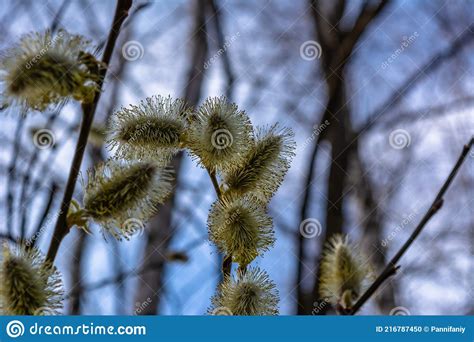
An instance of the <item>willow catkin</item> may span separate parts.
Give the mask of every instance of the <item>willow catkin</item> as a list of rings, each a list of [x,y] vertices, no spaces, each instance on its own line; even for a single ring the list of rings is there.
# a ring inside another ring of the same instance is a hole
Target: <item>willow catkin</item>
[[[372,272],[367,259],[362,256],[357,247],[350,243],[347,236],[335,235],[328,241],[323,252],[320,267],[320,282],[319,286],[320,296],[332,304],[340,307],[344,309],[350,309],[366,287],[369,282]]]
[[[8,50],[0,62],[1,75],[0,81],[3,85],[2,100],[3,106],[20,105],[26,113],[29,109],[42,111],[51,106],[71,98],[87,103],[92,101],[99,88],[98,84],[101,78],[100,71],[103,67],[102,63],[96,60],[92,53],[91,43],[81,36],[71,34],[64,30],[59,30],[56,34],[46,31],[42,33],[33,33],[22,37],[19,43]]]
[[[225,97],[209,98],[199,107],[191,122],[187,136],[187,145],[203,166],[210,169],[216,169],[220,171],[230,169],[235,165],[241,163],[248,149],[253,141],[252,125],[248,116],[233,103],[228,103]]]
[[[224,198],[215,202],[211,209],[208,220],[208,225],[210,240],[215,243],[219,250],[227,255],[232,255],[235,262],[244,267],[252,261],[259,255],[268,250],[273,244],[275,240],[271,217],[267,215],[265,204],[251,196],[242,196],[244,197]]]
[[[172,173],[167,169],[163,169],[151,162],[120,163],[110,160],[89,171],[87,180],[84,184],[84,214],[92,219],[117,238],[123,237],[127,238],[138,230],[143,228],[143,222],[155,213],[157,205],[164,202],[171,192],[172,188]]]
[[[227,194],[243,195],[247,193],[251,193],[263,201],[268,201],[275,193],[281,184],[289,168],[292,159],[294,155],[295,144],[293,138],[293,133],[288,129],[280,129],[275,125],[267,129],[260,129],[257,133],[257,138],[250,148],[241,164],[224,173],[224,182],[228,188]]]
[[[27,250],[23,247],[11,247],[5,244],[3,247],[2,259],[0,265],[0,298],[2,315],[48,315],[57,314],[62,305],[63,290],[59,273],[51,263],[45,261],[44,257],[36,249],[32,248]]]
[[[219,287],[217,293],[211,300],[211,306],[208,313],[215,315],[223,314],[228,315],[277,315],[279,298],[275,283],[271,280],[266,272],[256,268],[249,268],[246,272],[238,271],[236,277],[227,277]]]
[[[154,96],[142,101],[138,106],[132,105],[128,108],[122,108],[113,115],[111,123],[109,146],[116,149],[115,155],[120,158],[131,160],[152,160],[156,163],[162,164],[166,164],[179,149],[182,143],[182,139],[185,129],[186,119],[189,113],[185,101],[180,99],[174,100],[169,97]]]

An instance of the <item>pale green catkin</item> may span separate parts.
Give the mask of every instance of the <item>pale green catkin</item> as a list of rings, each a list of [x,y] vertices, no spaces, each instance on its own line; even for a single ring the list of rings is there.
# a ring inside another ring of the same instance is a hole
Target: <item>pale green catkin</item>
[[[228,170],[237,164],[241,163],[253,141],[252,125],[248,116],[233,103],[228,103],[225,97],[208,98],[199,108],[190,124],[189,131],[186,136],[186,143],[197,160],[205,167],[212,170],[216,169],[219,171]]]
[[[0,62],[1,75],[0,80],[4,90],[1,95],[3,106],[19,105],[26,113],[29,109],[43,111],[51,106],[72,98],[85,103],[91,102],[99,88],[98,84],[101,78],[100,71],[103,67],[101,62],[97,61],[91,52],[92,48],[89,41],[78,35],[72,35],[64,30],[59,30],[55,35],[49,31],[42,33],[32,33],[21,38],[20,42],[9,50]]]
[[[219,250],[227,255],[232,255],[235,262],[244,267],[251,262],[259,255],[268,250],[273,244],[275,240],[272,225],[272,220],[266,212],[266,205],[254,197],[246,195],[242,197],[226,198],[216,201],[211,209],[208,220],[208,225],[210,240],[215,243]]]
[[[2,259],[0,265],[0,310],[3,315],[50,315],[57,314],[62,305],[63,291],[59,273],[53,265],[45,261],[44,257],[36,249],[32,249],[27,250],[23,247],[11,247],[6,244],[3,247]]]
[[[350,243],[347,236],[335,235],[328,242],[325,247],[320,265],[320,282],[319,286],[320,296],[333,305],[338,305],[344,309],[350,309],[355,302],[364,290],[369,282],[371,275],[371,269],[367,259],[362,256],[357,247]]]
[[[223,177],[227,188],[227,194],[242,195],[247,193],[251,193],[263,201],[268,201],[275,193],[281,184],[289,168],[292,159],[294,155],[295,144],[293,138],[293,133],[288,129],[280,129],[275,125],[267,129],[260,129],[257,133],[257,138],[254,144],[250,148],[241,164],[224,173]]]
[[[238,271],[236,277],[227,277],[219,287],[217,293],[211,300],[211,306],[208,311],[211,314],[218,314],[222,313],[241,316],[268,315],[278,315],[278,292],[274,283],[268,276],[267,273],[257,268],[250,268],[246,271]]]
[[[111,160],[98,166],[89,172],[87,181],[84,185],[84,210],[86,215],[98,223],[107,231],[117,238],[123,237],[127,238],[143,227],[142,221],[146,221],[155,213],[157,205],[163,203],[172,191],[172,172],[167,169],[163,169],[151,162],[120,163]],[[129,225],[125,223],[133,218],[135,224]]]
[[[161,165],[167,164],[173,155],[178,152],[181,147],[186,125],[186,119],[189,115],[189,111],[183,99],[174,100],[169,97],[154,96],[143,101],[138,106],[132,105],[128,108],[123,108],[114,114],[111,121],[110,138],[108,139],[109,147],[116,148],[116,157],[131,160],[153,160],[154,163]]]

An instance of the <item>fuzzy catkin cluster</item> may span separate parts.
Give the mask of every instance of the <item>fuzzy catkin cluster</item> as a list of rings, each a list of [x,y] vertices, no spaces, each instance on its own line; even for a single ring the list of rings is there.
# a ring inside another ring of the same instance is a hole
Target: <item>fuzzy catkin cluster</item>
[[[223,175],[227,188],[226,192],[230,194],[235,194],[242,195],[250,193],[264,201],[268,201],[275,194],[282,182],[288,170],[294,154],[295,145],[293,139],[293,133],[288,129],[279,129],[276,124],[267,129],[259,129],[256,134],[256,140],[247,151],[242,163],[226,171]]]
[[[211,300],[211,306],[208,313],[215,315],[237,315],[241,316],[252,315],[278,315],[278,292],[274,283],[270,279],[266,273],[258,268],[251,268],[246,271],[238,271],[236,277],[227,277],[219,287],[217,294]]]
[[[127,238],[144,228],[144,223],[156,210],[157,205],[164,202],[172,190],[172,171],[164,169],[151,162],[133,162],[123,163],[113,160],[109,161],[99,165],[88,173],[88,179],[84,183],[84,206],[82,210],[83,215],[100,224],[102,228],[118,239],[122,237]]]
[[[234,262],[239,263],[239,270],[236,279],[227,277],[214,299],[215,308],[219,307],[219,302],[225,300],[220,306],[226,306],[227,300],[231,301],[233,314],[249,315],[270,314],[277,312],[278,297],[273,291],[274,285],[263,271],[256,269],[246,271],[248,265],[257,257],[269,249],[275,241],[271,218],[267,212],[268,203],[281,184],[290,164],[295,148],[292,131],[286,129],[282,129],[275,125],[268,128],[254,128],[247,114],[224,97],[207,99],[197,110],[188,109],[183,101],[157,96],[142,101],[139,105],[121,109],[113,115],[109,145],[116,150],[116,156],[128,160],[152,161],[164,166],[178,150],[186,149],[197,162],[208,171],[217,187],[218,198],[211,208],[208,220],[209,237],[219,250]]]
[[[22,37],[19,43],[11,48],[0,61],[2,92],[2,106],[20,105],[25,113],[28,109],[43,111],[52,105],[57,104],[70,98],[83,102],[91,102],[99,88],[98,84],[101,79],[101,70],[103,66],[93,57],[91,43],[79,35],[73,35],[63,30],[59,30],[56,34],[46,31],[42,33],[33,33]]]
[[[329,241],[325,247],[320,265],[320,282],[319,286],[320,296],[333,305],[343,310],[349,310],[366,288],[372,274],[370,266],[367,259],[363,257],[356,246],[350,243],[347,236],[335,235]]]
[[[209,217],[208,223],[210,240],[214,242],[219,249],[227,255],[232,255],[235,261],[241,266],[245,266],[254,260],[258,255],[267,250],[272,246],[275,240],[272,225],[272,220],[265,211],[265,207],[254,197],[246,195],[242,197],[229,198],[225,198],[213,204]]]
[[[33,249],[27,250],[23,247],[14,248],[4,245],[2,259],[0,263],[0,310],[3,315],[54,315],[62,306],[61,302],[63,294],[62,286],[59,273],[53,265],[47,262],[37,250]]]
[[[110,148],[116,148],[115,156],[128,160],[150,160],[160,165],[166,165],[181,146],[186,126],[186,120],[189,110],[186,106],[185,102],[181,99],[173,100],[169,97],[154,96],[143,101],[138,106],[132,105],[128,108],[123,108],[115,113],[111,125],[109,144]]]
[[[192,118],[187,137],[187,142],[188,146],[198,161],[205,167],[210,169],[227,170],[231,169],[233,166],[242,162],[245,156],[244,152],[250,144],[254,142],[251,123],[246,113],[238,109],[236,105],[232,103],[228,103],[224,97],[207,99]]]

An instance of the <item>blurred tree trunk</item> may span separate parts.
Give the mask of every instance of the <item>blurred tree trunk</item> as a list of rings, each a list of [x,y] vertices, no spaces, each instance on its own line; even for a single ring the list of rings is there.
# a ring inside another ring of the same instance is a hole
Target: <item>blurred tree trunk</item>
[[[351,160],[353,161],[355,178],[356,186],[358,190],[357,195],[361,203],[361,219],[360,224],[363,230],[364,242],[367,250],[370,250],[371,261],[376,274],[380,274],[386,265],[388,261],[385,254],[388,250],[383,248],[381,243],[384,238],[384,234],[383,230],[384,224],[384,216],[383,211],[380,207],[381,203],[375,197],[374,190],[374,186],[371,181],[367,169],[363,163],[360,152],[355,148],[351,154]],[[395,306],[395,297],[396,287],[395,278],[391,277],[385,284],[374,298],[379,310],[382,314],[388,314]]]
[[[349,153],[348,146],[348,137],[352,136],[349,112],[350,108],[345,95],[346,84],[344,72],[356,45],[368,26],[388,2],[383,0],[374,6],[365,1],[351,31],[343,31],[339,24],[344,13],[346,0],[339,0],[332,4],[332,8],[326,8],[327,2],[311,0],[310,4],[317,34],[317,40],[321,48],[321,66],[327,89],[327,104],[320,123],[315,125],[320,128],[324,123],[326,128],[316,137],[310,159],[308,173],[305,184],[305,191],[301,213],[300,222],[310,217],[311,191],[314,174],[314,169],[320,142],[324,140],[330,144],[330,155],[329,176],[327,184],[327,195],[325,216],[321,221],[326,228],[320,236],[312,240],[317,244],[316,250],[321,250],[324,243],[334,234],[342,232],[344,224],[343,212],[344,194],[347,172]],[[310,264],[315,265],[311,273],[313,284],[311,292],[305,291],[302,285],[303,281],[308,275],[304,273],[305,255],[305,239],[300,235],[298,242],[298,253],[299,257],[296,283],[297,293],[297,314],[311,314],[313,309],[319,298],[317,260]],[[318,314],[324,314],[325,310],[320,310]]]
[[[148,272],[138,279],[137,292],[135,298],[135,303],[150,303],[139,313],[142,315],[154,315],[158,313],[161,297],[163,292],[164,266],[163,262],[170,242],[175,232],[172,225],[172,215],[174,211],[175,203],[175,193],[167,202],[158,208],[158,214],[149,221],[148,237],[143,258],[143,268],[151,268],[151,265],[155,265],[160,264],[160,267],[155,267],[153,271]],[[189,68],[186,79],[186,84],[184,92],[184,97],[189,105],[193,106],[197,105],[201,97],[202,86],[204,77],[204,67],[208,54],[208,47],[206,25],[206,12],[208,1],[204,5],[202,1],[196,0],[194,4],[194,26],[191,36],[191,40],[192,48]],[[175,190],[179,179],[182,156],[180,152],[171,162],[171,166],[175,171]]]

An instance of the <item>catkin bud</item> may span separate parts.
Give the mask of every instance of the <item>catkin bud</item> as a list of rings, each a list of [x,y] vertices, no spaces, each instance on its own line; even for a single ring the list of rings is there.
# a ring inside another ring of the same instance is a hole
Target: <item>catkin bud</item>
[[[328,242],[324,250],[320,266],[320,282],[319,286],[320,296],[332,304],[344,310],[350,309],[366,287],[371,277],[371,269],[367,259],[362,256],[358,250],[358,248],[350,243],[347,236],[335,235]]]
[[[276,286],[270,279],[266,273],[258,268],[251,268],[246,271],[238,271],[236,279],[230,276],[225,279],[222,284],[219,285],[218,292],[211,300],[212,305],[208,312],[212,314],[218,314],[221,312],[234,315],[277,315],[279,298]]]
[[[123,237],[127,238],[138,230],[143,228],[143,221],[147,220],[155,211],[157,205],[164,202],[172,190],[172,175],[169,170],[161,168],[150,162],[139,162],[123,164],[113,161],[109,161],[100,165],[96,169],[89,172],[88,180],[84,185],[84,210],[86,215],[101,225],[107,231],[119,239]]]
[[[224,181],[228,188],[227,194],[233,194],[242,195],[247,193],[251,193],[263,201],[268,201],[274,194],[281,184],[289,168],[291,160],[294,155],[295,144],[293,138],[293,133],[288,129],[278,129],[276,125],[267,130],[259,130],[257,134],[257,140],[252,146],[244,159],[243,163],[224,173]]]
[[[187,138],[187,144],[193,153],[199,160],[202,165],[210,169],[227,170],[237,164],[241,163],[249,147],[253,141],[252,127],[249,119],[245,112],[238,110],[238,106],[232,103],[228,103],[225,97],[208,98],[199,109],[193,118]]]
[[[0,266],[0,297],[1,311],[3,315],[48,315],[57,314],[57,312],[62,306],[63,291],[59,273],[53,265],[46,261],[36,249],[31,248],[28,251],[22,247],[17,248],[11,247],[5,244],[3,248],[2,258]]]
[[[266,214],[265,204],[261,202],[254,197],[248,196],[242,197],[224,198],[215,202],[211,209],[208,220],[208,225],[210,240],[216,244],[220,251],[233,256],[233,260],[242,266],[246,266],[260,254],[269,249],[275,241],[271,218]]]
[[[179,149],[182,142],[182,136],[185,130],[185,124],[189,111],[184,101],[180,99],[174,101],[169,97],[154,96],[143,101],[137,106],[131,104],[130,108],[123,108],[116,112],[112,119],[109,147],[116,148],[116,156],[124,159],[152,160],[160,165],[166,164]]]
[[[16,104],[22,106],[25,112],[29,109],[41,111],[70,98],[83,102],[91,102],[99,88],[98,83],[101,78],[102,63],[96,60],[92,54],[90,42],[78,35],[73,35],[63,30],[59,30],[56,34],[47,31],[43,33],[35,33],[24,36],[17,45],[11,48],[0,62],[1,76],[0,80],[3,84],[2,101],[5,106]]]

